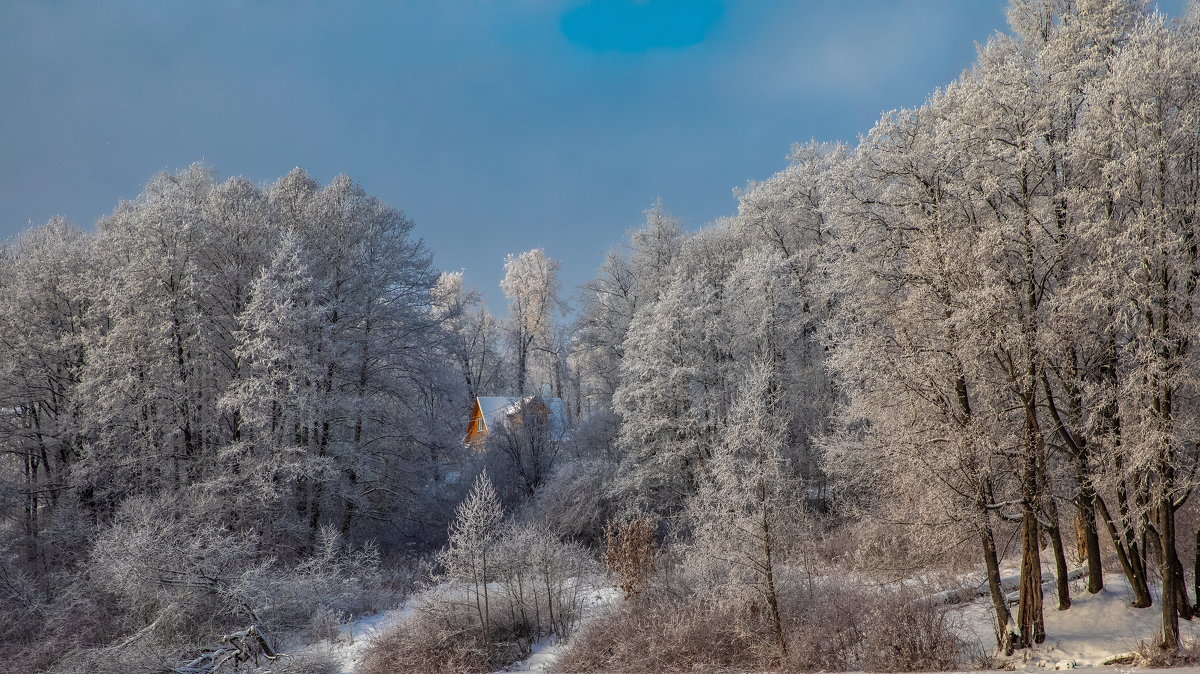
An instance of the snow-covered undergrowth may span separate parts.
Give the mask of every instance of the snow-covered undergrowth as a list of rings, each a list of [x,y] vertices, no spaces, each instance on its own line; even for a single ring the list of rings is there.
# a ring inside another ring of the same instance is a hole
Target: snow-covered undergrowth
[[[412,616],[415,610],[411,605],[405,604],[399,608],[364,617],[342,626],[337,642],[330,644],[326,643],[321,645],[330,649],[341,664],[338,674],[354,674],[356,666],[366,648],[381,634]]]
[[[560,640],[549,636],[535,643],[529,657],[501,670],[513,674],[528,674],[551,671],[553,665],[570,644],[570,640]],[[615,587],[601,586],[588,593],[577,628],[583,627],[591,620],[619,600],[620,593]]]
[[[1083,580],[1072,581],[1072,607],[1067,611],[1056,611],[1053,589],[1046,592],[1046,642],[1029,651],[1020,651],[1009,658],[990,659],[982,657],[994,652],[993,619],[989,598],[973,591],[971,579],[964,579],[963,588],[953,588],[929,596],[933,604],[949,604],[950,622],[977,657],[968,657],[960,664],[964,671],[980,665],[1018,669],[1071,669],[1103,666],[1106,661],[1136,652],[1142,644],[1149,644],[1158,632],[1160,616],[1157,606],[1141,609],[1131,607],[1132,593],[1121,574],[1108,574],[1105,578],[1105,590],[1095,595],[1087,594]],[[390,631],[417,617],[419,594],[398,608],[363,617],[342,626],[337,639],[313,644],[300,651],[306,653],[329,653],[338,664],[337,674],[361,674],[359,666],[367,652]],[[527,657],[498,671],[517,674],[549,671],[573,642],[548,636],[534,642]],[[587,592],[578,628],[585,629],[589,623],[621,603],[619,591],[594,578],[592,586]],[[1183,621],[1182,626],[1185,642],[1200,641],[1200,622]]]
[[[422,606],[436,596],[464,601],[467,597],[468,589],[440,586],[413,596],[400,607],[360,618],[342,626],[336,639],[321,641],[300,649],[299,653],[329,653],[338,664],[337,674],[359,674],[364,659],[372,649],[388,648],[387,636],[395,630],[411,628],[415,621],[420,620],[422,610],[428,610],[428,606]],[[527,657],[500,670],[506,672],[546,672],[570,642],[551,635],[539,638],[531,646]],[[583,593],[578,627],[585,624],[618,600],[620,592],[595,578],[586,581],[572,580],[587,584],[588,589]],[[505,595],[505,589],[497,583],[489,585],[499,602]],[[397,671],[398,674],[418,669]]]

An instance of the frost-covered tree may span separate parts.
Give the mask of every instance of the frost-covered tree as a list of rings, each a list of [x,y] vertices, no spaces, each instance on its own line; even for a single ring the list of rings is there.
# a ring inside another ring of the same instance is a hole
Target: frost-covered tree
[[[490,651],[492,646],[490,593],[489,584],[495,573],[495,553],[504,513],[497,494],[486,472],[482,472],[476,479],[465,500],[457,507],[446,547],[438,554],[437,559],[448,579],[463,584],[483,630],[486,648]]]
[[[621,383],[612,403],[622,420],[619,443],[622,450],[623,478],[617,486],[641,508],[666,513],[677,512],[695,487],[697,472],[717,442],[716,429],[726,416],[736,382],[736,367],[730,354],[732,326],[721,319],[723,286],[740,253],[741,246],[725,224],[717,224],[686,239],[679,254],[679,260],[658,299],[637,309],[625,341],[621,369]]]
[[[557,276],[559,262],[551,259],[539,248],[516,255],[507,255],[505,263],[505,277],[500,283],[509,301],[509,316],[507,326],[510,341],[515,354],[516,380],[516,392],[522,396],[527,392],[529,375],[539,354],[551,370],[557,366],[556,359],[558,354],[553,343],[554,330],[553,315],[564,308],[558,295],[560,287]]]
[[[787,406],[773,377],[773,364],[764,360],[757,363],[741,388],[730,419],[721,430],[722,442],[717,446],[700,479],[700,485],[688,505],[689,518],[693,523],[695,553],[707,563],[710,580],[718,595],[733,593],[735,599],[747,590],[764,603],[781,657],[786,655],[787,641],[779,604],[778,574],[787,535],[788,523],[796,518],[798,497],[783,455],[786,436]]]
[[[83,451],[83,437],[77,421],[83,402],[76,391],[87,356],[86,334],[91,323],[89,281],[94,264],[92,242],[79,230],[58,217],[43,226],[24,233],[11,248],[0,250],[0,411],[0,453],[14,459],[18,466],[12,471],[0,471],[0,490],[6,494],[4,509],[10,508],[25,556],[44,569],[58,565],[46,529],[52,526],[55,506],[70,497],[64,490]]]
[[[655,301],[668,281],[683,239],[682,221],[667,211],[660,198],[644,213],[646,218],[642,227],[629,234],[631,254],[629,263],[635,282],[635,304],[641,306]]]
[[[610,252],[601,266],[597,277],[582,287],[580,316],[577,322],[573,354],[582,379],[588,409],[611,410],[612,397],[620,384],[620,363],[625,351],[624,343],[635,313],[642,307],[657,301],[671,272],[683,238],[682,222],[667,211],[659,199],[645,212],[646,220],[642,227],[629,233],[629,254]]]
[[[486,440],[486,450],[493,465],[495,474],[509,479],[500,482],[512,482],[520,496],[527,498],[534,495],[545,483],[557,464],[565,445],[564,428],[555,425],[552,421],[546,406],[540,397],[532,396],[520,400],[504,412],[508,418],[492,420]]]
[[[324,373],[319,365],[320,350],[324,347],[322,310],[316,300],[320,294],[295,234],[286,231],[271,262],[252,286],[250,302],[240,317],[239,345],[235,352],[242,373],[221,400],[221,404],[235,413],[239,421],[238,431],[228,453],[236,480],[229,490],[234,497],[255,499],[268,508],[252,513],[277,525],[288,520],[294,499],[304,499],[304,495],[291,493],[296,484],[327,478],[328,462],[317,460],[313,424],[327,403],[321,382]]]
[[[298,568],[315,556],[330,526],[351,542],[377,536],[386,544],[432,545],[440,537],[455,490],[438,478],[460,462],[461,414],[466,394],[430,296],[436,278],[411,222],[343,177],[323,188],[299,169],[267,188],[240,178],[217,181],[210,169],[194,166],[175,174],[159,174],[135,200],[121,203],[90,236],[56,220],[0,252],[0,513],[0,557],[6,565],[22,551],[21,569],[3,569],[24,588],[27,577],[43,598],[28,632],[73,642],[72,626],[53,622],[53,602],[67,602],[96,590],[92,579],[74,569],[96,551],[128,502],[153,503],[165,520],[236,527],[244,539],[238,568]],[[153,614],[139,611],[117,621],[98,603],[92,620],[106,623],[87,642],[100,645],[152,626],[136,623]],[[164,554],[183,554],[197,541],[177,540]],[[222,630],[232,615],[214,616],[205,625]]]
[[[1200,155],[1200,142],[1195,131],[1200,109],[1195,88],[1178,84],[1196,78],[1195,60],[1188,57],[1198,43],[1195,13],[1177,27],[1167,27],[1161,17],[1148,17],[1126,35],[1126,42],[1111,62],[1111,72],[1093,93],[1095,101],[1085,112],[1078,153],[1090,175],[1081,201],[1090,217],[1088,234],[1094,243],[1095,265],[1081,273],[1081,281],[1103,290],[1088,299],[1107,316],[1102,333],[1107,355],[1103,377],[1082,394],[1096,414],[1091,419],[1092,439],[1105,464],[1100,479],[1116,502],[1109,531],[1122,550],[1122,566],[1144,575],[1147,556],[1157,560],[1162,586],[1163,644],[1172,649],[1179,643],[1178,617],[1190,618],[1195,609],[1184,587],[1183,570],[1177,552],[1175,513],[1195,488],[1196,433],[1189,410],[1196,399],[1195,357],[1191,352],[1197,306],[1195,219],[1197,204],[1195,163]],[[1140,530],[1142,546],[1129,532]]]
[[[483,304],[481,297],[476,290],[463,288],[463,272],[443,272],[434,288],[435,317],[448,332],[449,350],[460,365],[469,398],[503,393],[503,355],[501,351],[502,335],[500,325]]]
[[[970,367],[976,360],[972,346],[960,336],[965,326],[984,318],[974,312],[981,283],[973,256],[972,230],[952,226],[956,205],[948,187],[956,171],[953,156],[938,147],[934,109],[894,112],[879,123],[844,170],[829,209],[834,234],[828,253],[827,299],[833,306],[829,324],[830,364],[847,399],[838,412],[839,429],[826,440],[828,463],[849,499],[863,503],[871,517],[915,523],[923,529],[919,539],[936,545],[958,535],[950,533],[962,522],[980,543],[996,615],[998,641],[1005,641],[1011,619],[1000,580],[993,505],[1002,500],[1008,481],[997,456],[1007,437],[992,435],[991,407],[996,404],[987,378]],[[930,489],[931,482],[945,489]]]

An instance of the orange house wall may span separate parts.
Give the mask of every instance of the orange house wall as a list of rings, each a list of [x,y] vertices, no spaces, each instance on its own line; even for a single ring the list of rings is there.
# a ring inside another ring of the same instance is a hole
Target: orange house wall
[[[483,428],[481,408],[477,399],[474,402],[468,426],[468,430],[465,440],[468,443],[472,443],[486,435],[486,431]]]

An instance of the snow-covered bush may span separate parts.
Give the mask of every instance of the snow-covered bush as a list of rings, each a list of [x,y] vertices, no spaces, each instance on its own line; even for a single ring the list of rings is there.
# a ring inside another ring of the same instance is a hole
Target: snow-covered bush
[[[223,635],[254,625],[278,648],[291,642],[331,636],[336,625],[350,615],[384,607],[392,599],[373,548],[351,548],[332,530],[323,530],[313,550],[300,561],[287,564],[266,556],[254,534],[236,532],[192,513],[186,505],[165,499],[142,498],[129,500],[95,542],[81,571],[45,610],[44,639],[72,655],[46,653],[47,665],[61,658],[51,671],[156,671],[179,664],[180,655],[218,642]]]
[[[14,643],[22,641],[32,635],[41,621],[45,608],[44,598],[38,588],[33,574],[23,569],[17,558],[17,554],[11,550],[0,541],[0,643]]]
[[[617,514],[619,505],[611,494],[611,486],[616,473],[616,465],[605,458],[590,458],[564,462],[555,470],[526,506],[526,518],[542,522],[563,540],[576,540],[593,547],[601,547],[604,542],[606,525]]]
[[[191,517],[168,499],[132,499],[119,511],[112,525],[101,534],[91,549],[86,569],[86,589],[114,604],[110,625],[116,635],[148,631],[147,636],[163,644],[203,644],[239,624],[243,626],[258,622],[254,608],[233,590],[238,579],[254,567],[256,541],[251,535],[234,532],[218,524]]]
[[[295,566],[287,567],[271,561],[256,566],[241,575],[230,587],[230,593],[255,610],[258,625],[272,635],[296,634],[311,639],[327,638],[336,631],[336,626],[353,616],[386,608],[394,604],[398,598],[388,585],[380,569],[378,552],[370,545],[360,548],[349,546],[333,529],[323,529],[313,554]]]
[[[547,527],[534,523],[511,525],[502,536],[497,552],[496,577],[500,582],[500,591],[511,613],[532,625],[537,636],[550,635],[562,638],[570,634],[578,621],[582,610],[588,581],[598,573],[598,566],[588,550],[579,545],[560,541]]]

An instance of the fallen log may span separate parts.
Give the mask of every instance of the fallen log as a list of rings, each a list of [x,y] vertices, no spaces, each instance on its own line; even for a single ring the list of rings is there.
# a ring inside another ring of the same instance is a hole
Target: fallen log
[[[241,664],[253,661],[256,666],[260,663],[260,657],[270,661],[278,659],[281,655],[275,652],[264,634],[252,625],[246,629],[223,636],[217,646],[203,650],[199,656],[184,664],[162,671],[177,674],[216,674],[236,671]]]

